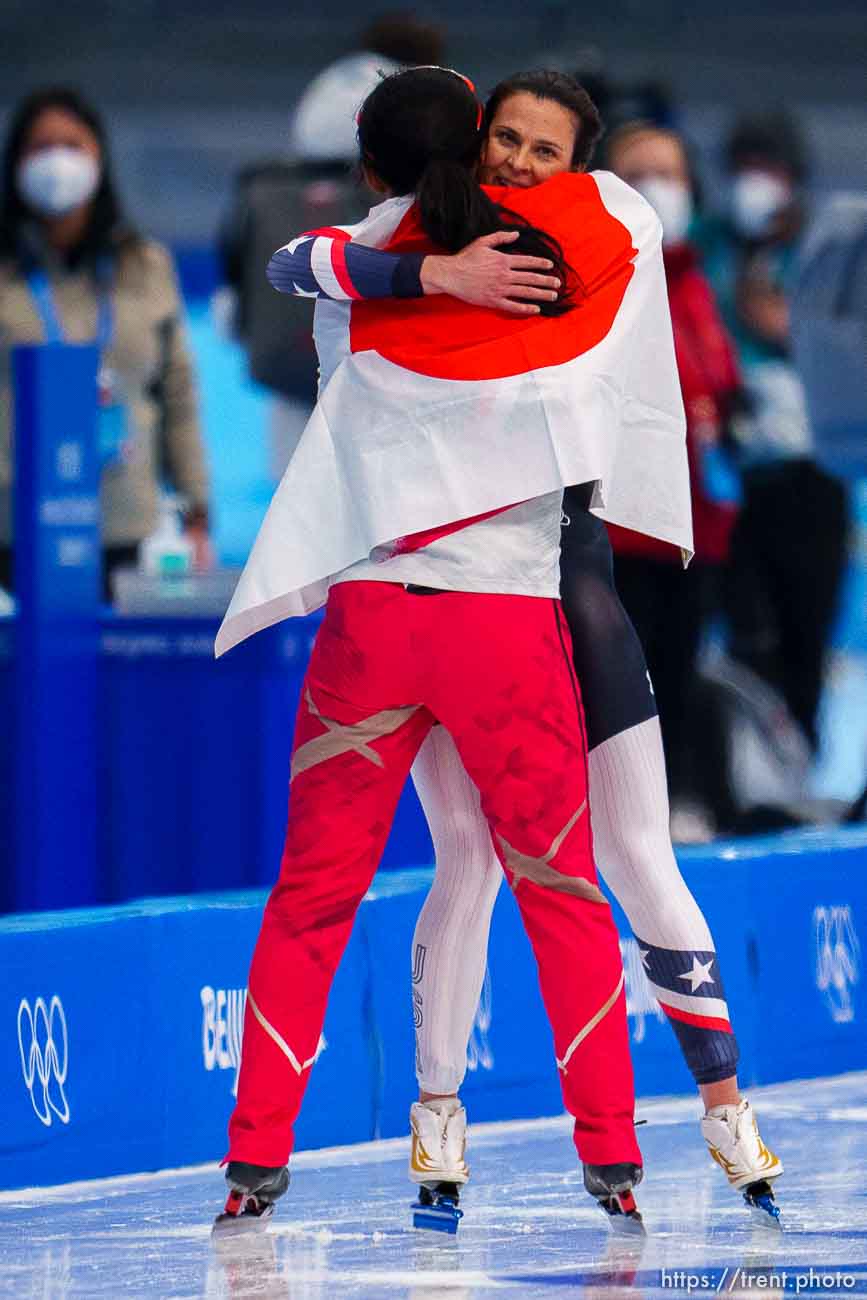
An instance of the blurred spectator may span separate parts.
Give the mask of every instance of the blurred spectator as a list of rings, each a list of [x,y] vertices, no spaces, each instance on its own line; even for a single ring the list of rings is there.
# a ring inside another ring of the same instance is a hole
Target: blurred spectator
[[[357,160],[356,115],[360,105],[377,82],[381,72],[395,71],[399,66],[440,65],[443,56],[444,40],[442,30],[408,12],[392,12],[375,17],[359,36],[357,50],[328,65],[307,87],[296,107],[290,133],[290,151],[293,156],[308,161],[338,160],[347,165]]]
[[[706,267],[736,340],[749,408],[736,425],[744,485],[744,503],[733,538],[725,601],[731,628],[731,653],[779,691],[814,751],[817,744],[816,715],[821,692],[825,650],[836,608],[845,561],[847,525],[846,495],[841,484],[816,464],[802,382],[791,356],[788,296],[804,223],[805,152],[796,124],[784,113],[743,118],[735,127],[725,148],[731,207],[726,217],[707,224],[701,235]]]
[[[290,158],[254,163],[239,175],[233,204],[219,236],[225,282],[233,292],[232,327],[246,349],[251,376],[277,397],[272,412],[272,475],[279,478],[304,427],[316,394],[317,366],[311,331],[312,306],[303,300],[273,293],[263,271],[273,253],[292,233],[362,219],[370,205],[357,168],[356,114],[362,101],[381,77],[403,65],[440,64],[443,52],[442,31],[409,13],[395,12],[376,17],[360,35],[358,49],[329,65],[305,89],[296,107],[289,134]]]
[[[653,79],[644,79],[636,81],[618,79],[612,72],[610,61],[600,47],[589,45],[573,53],[570,73],[586,90],[597,107],[609,134],[625,125],[640,121],[650,125],[676,129],[678,113],[672,89],[666,82]]]
[[[726,448],[727,425],[739,387],[739,377],[732,344],[720,319],[711,289],[699,267],[698,254],[688,238],[697,193],[694,173],[683,139],[674,132],[642,121],[618,128],[607,141],[607,165],[641,193],[657,211],[663,226],[663,249],[678,368],[685,406],[694,516],[695,558],[685,573],[678,550],[621,528],[612,528],[616,586],[643,642],[656,695],[665,746],[673,808],[672,822],[686,820],[686,808],[696,797],[688,745],[690,713],[694,698],[697,658],[702,628],[716,601],[716,577],[728,554],[730,534],[735,520],[738,485]]]
[[[14,345],[47,341],[98,342],[102,354],[99,375],[102,528],[105,587],[114,568],[136,563],[139,545],[156,523],[160,476],[164,470],[187,501],[186,526],[201,553],[207,546],[208,487],[191,364],[183,333],[177,285],[170,257],[162,247],[138,235],[123,217],[113,180],[104,128],[95,110],[74,91],[62,88],[36,91],[15,109],[4,146],[0,222],[0,549],[0,586],[12,588],[12,500],[11,407],[8,349]]]
[[[796,271],[792,302],[792,333],[795,357],[802,374],[819,463],[852,479],[867,477],[867,193],[833,195],[810,225]],[[867,648],[867,608],[861,600],[854,605],[852,630],[862,650]],[[851,822],[867,819],[867,785],[848,813]],[[861,557],[862,568],[867,566],[867,555]]]
[[[822,466],[849,479],[867,476],[867,194],[838,193],[828,199],[807,229],[794,275],[791,307],[793,352],[805,390],[816,458]]]

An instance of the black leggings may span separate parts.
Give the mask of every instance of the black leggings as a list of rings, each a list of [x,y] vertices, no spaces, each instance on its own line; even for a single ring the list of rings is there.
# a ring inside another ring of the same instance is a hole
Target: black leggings
[[[572,637],[574,666],[581,686],[590,751],[617,734],[658,715],[642,644],[614,586],[612,551],[605,523],[588,512],[593,485],[585,484],[565,490],[563,508],[566,519],[561,534],[560,582],[562,603]]]

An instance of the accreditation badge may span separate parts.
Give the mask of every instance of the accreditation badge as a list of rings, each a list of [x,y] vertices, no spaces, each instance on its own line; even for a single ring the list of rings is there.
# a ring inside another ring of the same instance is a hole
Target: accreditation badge
[[[129,436],[128,410],[116,372],[111,367],[102,366],[98,375],[98,444],[102,468],[118,465],[122,460]]]

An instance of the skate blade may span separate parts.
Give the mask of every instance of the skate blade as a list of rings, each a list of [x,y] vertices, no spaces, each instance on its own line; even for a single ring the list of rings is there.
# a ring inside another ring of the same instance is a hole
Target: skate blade
[[[646,1228],[641,1217],[638,1213],[624,1215],[624,1214],[611,1215],[604,1211],[607,1220],[613,1236],[629,1238],[643,1238],[647,1236]]]
[[[427,1205],[416,1202],[412,1204],[413,1218],[413,1228],[422,1229],[455,1235],[464,1212],[456,1206],[447,1204]]]
[[[612,1233],[621,1237],[645,1237],[646,1232],[641,1215],[636,1205],[630,1189],[624,1192],[615,1192],[610,1197],[598,1200],[597,1204],[605,1215]]]
[[[266,1231],[273,1213],[274,1206],[269,1204],[264,1207],[260,1213],[245,1212],[235,1214],[224,1211],[215,1218],[211,1233],[212,1237],[217,1237],[221,1238],[259,1233]]]
[[[771,1201],[771,1208],[766,1205],[747,1201],[747,1205],[751,1221],[756,1225],[773,1233],[781,1233],[785,1230],[780,1217],[780,1209]]]
[[[772,1234],[780,1235],[784,1232],[784,1228],[779,1218],[756,1207],[750,1207],[750,1218],[754,1225]]]
[[[783,1225],[780,1219],[780,1209],[776,1204],[769,1182],[764,1181],[750,1186],[743,1191],[744,1201],[749,1211],[751,1220],[757,1225],[775,1232],[783,1232]]]

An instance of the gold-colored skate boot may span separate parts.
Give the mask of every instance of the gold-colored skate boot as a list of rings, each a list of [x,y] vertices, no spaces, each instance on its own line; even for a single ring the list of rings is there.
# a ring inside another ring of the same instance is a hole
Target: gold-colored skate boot
[[[460,1190],[468,1180],[470,1172],[465,1160],[467,1124],[465,1110],[457,1098],[438,1098],[424,1103],[415,1103],[410,1110],[411,1148],[409,1167],[409,1179],[419,1187],[418,1199],[413,1206],[413,1227],[455,1234],[463,1213],[459,1206]]]
[[[731,1186],[742,1192],[747,1205],[754,1211],[758,1221],[779,1227],[779,1212],[770,1183],[784,1172],[782,1162],[764,1143],[758,1131],[755,1114],[747,1100],[743,1099],[737,1104],[723,1105],[711,1108],[701,1120],[701,1130],[711,1156],[723,1170]]]

